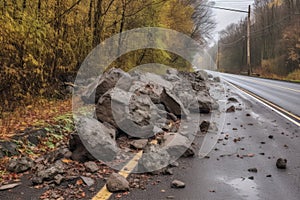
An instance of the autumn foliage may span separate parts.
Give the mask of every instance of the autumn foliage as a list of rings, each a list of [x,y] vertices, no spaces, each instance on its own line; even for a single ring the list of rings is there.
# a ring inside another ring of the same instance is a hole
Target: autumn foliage
[[[286,78],[295,80],[299,80],[297,77],[300,67],[300,2],[291,0],[255,0],[252,8],[251,29],[251,62],[254,72],[256,72],[263,76],[274,78]],[[238,73],[247,71],[247,39],[247,20],[245,19],[239,23],[228,26],[226,30],[222,31],[219,43],[220,53],[220,64],[223,71]]]
[[[31,106],[36,107],[40,99],[55,101],[66,98],[66,83],[72,83],[81,64],[90,51],[98,44],[116,34],[136,28],[145,27],[162,27],[176,30],[194,38],[204,45],[210,36],[210,30],[215,26],[211,19],[211,13],[208,7],[204,6],[207,0],[92,0],[38,0],[34,1],[24,0],[2,0],[0,4],[0,46],[0,119],[4,120],[16,123],[7,118],[12,111],[29,113]],[[136,51],[122,57],[113,63],[113,67],[118,67],[128,70],[132,67],[140,64],[156,62],[182,68],[190,67],[185,61],[168,52],[150,49],[143,51]],[[48,111],[53,108],[44,102],[40,108]],[[143,56],[145,53],[152,56]],[[33,112],[33,116],[39,113]]]

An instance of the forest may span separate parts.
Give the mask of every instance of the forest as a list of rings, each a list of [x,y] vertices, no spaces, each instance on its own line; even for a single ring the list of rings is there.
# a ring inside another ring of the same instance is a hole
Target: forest
[[[100,43],[114,35],[131,29],[143,27],[160,27],[172,29],[186,34],[196,40],[202,45],[206,45],[214,26],[211,10],[206,6],[207,0],[46,0],[0,0],[0,42],[1,46],[0,53],[0,116],[19,107],[25,107],[34,103],[39,100],[50,99],[62,99],[66,97],[63,91],[65,84],[73,81],[81,64],[90,51]],[[126,54],[114,62],[111,67],[116,67],[128,70],[132,67],[140,64],[157,62],[180,68],[191,68],[183,60],[170,53],[152,49],[147,49]]]
[[[300,0],[256,0],[252,8],[251,27],[251,64],[253,73],[264,77],[280,79],[295,80],[300,80]],[[232,24],[227,27],[226,30],[220,32],[219,45],[219,56],[220,70],[222,71],[236,73],[244,73],[248,71],[247,64],[247,18],[246,18],[237,24]],[[210,50],[216,61],[218,48],[217,44]]]

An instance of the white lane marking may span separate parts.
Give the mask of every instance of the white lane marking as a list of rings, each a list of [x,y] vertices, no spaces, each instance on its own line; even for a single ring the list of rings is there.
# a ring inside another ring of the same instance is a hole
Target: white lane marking
[[[299,123],[293,119],[281,112],[275,108],[274,108],[257,98],[251,95],[240,89],[234,85],[227,81],[223,79],[223,81],[230,85],[236,89],[238,89],[238,90],[243,92],[245,94],[249,96],[257,101],[270,109],[275,111],[275,112],[291,122],[300,127],[300,123]]]
[[[286,87],[284,87],[276,85],[269,83],[264,82],[262,81],[251,79],[252,78],[245,79],[239,78],[241,77],[231,76],[238,79],[245,80],[256,83],[258,83],[272,87],[277,88],[283,89],[285,90],[289,90],[295,92],[300,93],[300,90],[290,88]]]

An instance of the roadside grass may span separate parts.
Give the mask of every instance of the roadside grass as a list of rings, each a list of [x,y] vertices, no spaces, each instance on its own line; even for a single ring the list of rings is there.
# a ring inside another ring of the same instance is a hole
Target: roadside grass
[[[289,82],[300,83],[300,70],[295,70],[295,71],[291,73],[286,76],[282,76],[272,73],[268,73],[264,71],[260,70],[255,70],[254,72],[257,74],[259,74],[261,78],[264,78],[276,80],[288,81]]]

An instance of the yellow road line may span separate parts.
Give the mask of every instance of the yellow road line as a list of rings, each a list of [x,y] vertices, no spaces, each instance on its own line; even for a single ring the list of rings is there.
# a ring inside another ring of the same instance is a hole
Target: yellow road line
[[[254,94],[253,93],[246,90],[231,83],[227,81],[224,82],[226,82],[230,85],[242,91],[250,96],[254,97],[255,98],[271,108],[276,110],[276,111],[287,119],[291,121],[298,126],[300,126],[300,123],[290,118],[291,117],[292,117],[300,121],[300,117],[278,106]],[[284,113],[286,114],[283,114]]]
[[[300,93],[300,90],[290,88],[286,87],[284,87],[276,85],[269,83],[264,83],[266,82],[256,80],[249,78],[248,80],[247,78],[246,80],[258,83],[265,85],[266,85],[277,88],[288,90],[293,91],[299,93]],[[245,79],[239,78],[241,77],[235,77],[239,79],[245,80]]]
[[[299,117],[288,111],[272,103],[271,102],[264,99],[252,93],[249,93],[248,91],[248,93],[264,102],[270,105],[283,112],[289,115],[298,120],[300,120],[300,117]]]
[[[142,157],[143,151],[139,151],[127,164],[123,167],[119,173],[121,175],[126,178],[129,176],[129,175],[134,169],[137,165],[140,158]],[[107,190],[106,185],[103,186],[103,187],[96,195],[92,200],[107,200],[111,197],[112,193]]]

